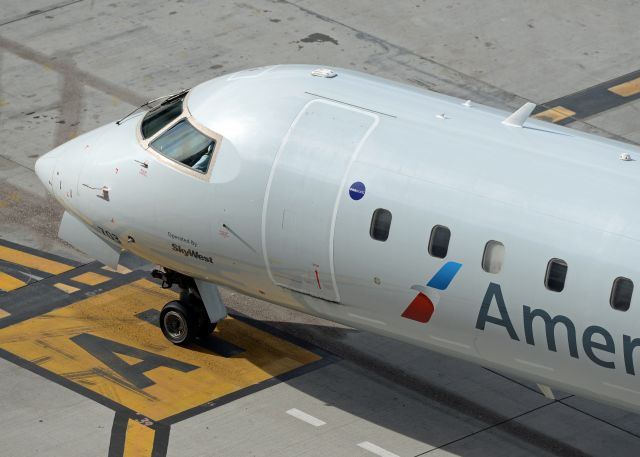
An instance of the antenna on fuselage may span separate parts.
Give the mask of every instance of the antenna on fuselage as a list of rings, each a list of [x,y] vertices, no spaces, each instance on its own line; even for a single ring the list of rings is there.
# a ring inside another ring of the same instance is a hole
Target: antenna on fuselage
[[[502,123],[508,126],[515,127],[522,127],[533,111],[536,107],[536,103],[528,102],[521,107],[516,111],[504,120],[503,119]]]
[[[161,106],[171,102],[177,98],[187,93],[189,89],[185,89],[178,92],[171,94],[162,96],[148,101],[144,103],[139,106],[122,118],[120,120],[116,121],[116,125],[122,125],[120,124],[138,111],[144,107],[151,105],[149,104],[165,99],[160,105]]]

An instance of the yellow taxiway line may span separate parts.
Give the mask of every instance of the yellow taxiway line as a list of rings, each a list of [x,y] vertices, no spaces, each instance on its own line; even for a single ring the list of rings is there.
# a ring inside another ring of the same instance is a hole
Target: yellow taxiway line
[[[17,289],[26,285],[26,283],[5,273],[0,272],[0,290],[7,292]]]
[[[152,429],[134,420],[129,419],[127,425],[123,457],[146,457],[152,454],[155,431]]]
[[[561,106],[556,106],[556,107],[546,110],[535,115],[534,118],[551,122],[556,123],[569,117],[573,116],[577,113],[573,111]]]
[[[68,271],[74,268],[73,266],[51,260],[15,249],[0,245],[0,260],[34,269],[51,274],[60,274]]]
[[[157,284],[143,278],[0,330],[0,347],[26,360],[39,360],[39,366],[105,398],[156,421],[178,414],[226,395],[273,378],[321,359],[320,355],[234,318],[228,318],[220,322],[213,337],[220,344],[230,344],[242,349],[241,353],[226,357],[203,347],[179,347],[168,342],[157,327],[138,317],[152,312],[157,314],[165,303],[178,297],[175,292],[158,288]],[[131,424],[132,435],[148,431]]]
[[[71,286],[67,284],[61,283],[55,283],[54,286],[55,287],[60,290],[69,294],[74,293],[80,290],[79,288]]]
[[[94,286],[108,281],[112,278],[96,273],[92,272],[89,272],[70,278],[74,281],[82,283],[90,286]]]
[[[614,93],[622,97],[629,97],[640,93],[640,78],[636,78],[636,79],[614,86],[608,89],[609,91]]]

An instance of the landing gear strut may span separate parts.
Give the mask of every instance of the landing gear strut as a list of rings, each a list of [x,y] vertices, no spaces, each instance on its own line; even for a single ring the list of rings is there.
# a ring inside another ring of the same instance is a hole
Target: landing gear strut
[[[171,288],[174,283],[180,287],[180,299],[169,302],[163,307],[160,314],[159,325],[165,337],[174,344],[181,345],[187,345],[196,338],[206,337],[214,331],[216,324],[211,322],[199,291],[194,279],[172,270],[156,269],[151,272],[153,277],[162,280],[162,288]]]

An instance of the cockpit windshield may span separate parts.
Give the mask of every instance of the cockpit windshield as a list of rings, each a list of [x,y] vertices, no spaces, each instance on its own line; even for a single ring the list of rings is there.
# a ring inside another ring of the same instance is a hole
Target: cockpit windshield
[[[205,135],[195,128],[191,124],[186,118],[177,123],[150,143],[150,146],[159,153],[171,159],[187,166],[200,173],[205,174],[209,167],[215,146],[215,140]]]
[[[183,112],[183,101],[186,94],[184,93],[173,99],[170,98],[155,108],[149,111],[144,117],[142,121],[141,128],[142,138],[147,139],[151,137],[160,130],[178,117]]]

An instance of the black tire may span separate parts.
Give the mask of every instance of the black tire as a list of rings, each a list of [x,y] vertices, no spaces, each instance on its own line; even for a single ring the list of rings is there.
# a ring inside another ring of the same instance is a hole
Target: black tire
[[[159,325],[165,337],[174,344],[179,345],[186,345],[193,341],[198,335],[198,323],[196,318],[190,308],[177,301],[173,301],[168,303],[161,309]]]

